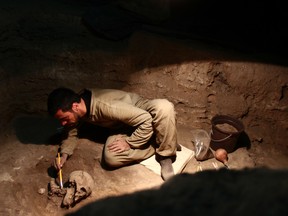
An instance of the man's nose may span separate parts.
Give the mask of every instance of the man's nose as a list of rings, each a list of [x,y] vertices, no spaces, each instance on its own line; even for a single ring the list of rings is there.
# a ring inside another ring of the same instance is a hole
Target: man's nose
[[[67,121],[61,121],[61,125],[64,126],[67,124]]]

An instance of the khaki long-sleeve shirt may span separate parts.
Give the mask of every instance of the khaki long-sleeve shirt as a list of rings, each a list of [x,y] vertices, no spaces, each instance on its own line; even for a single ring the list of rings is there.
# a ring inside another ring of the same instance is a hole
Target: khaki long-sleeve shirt
[[[151,137],[153,133],[152,121],[152,117],[149,112],[143,109],[139,108],[141,103],[145,100],[138,95],[134,93],[125,92],[120,90],[108,89],[88,89],[92,92],[91,96],[90,113],[88,113],[88,118],[84,118],[80,120],[86,121],[105,127],[112,128],[118,125],[123,123],[132,127],[136,128],[134,132],[126,139],[127,143],[133,148],[139,148],[143,145],[146,144]],[[74,150],[77,145],[77,140],[78,132],[77,127],[68,131],[68,135],[66,139],[62,141],[61,149],[61,153],[65,153],[71,156]]]

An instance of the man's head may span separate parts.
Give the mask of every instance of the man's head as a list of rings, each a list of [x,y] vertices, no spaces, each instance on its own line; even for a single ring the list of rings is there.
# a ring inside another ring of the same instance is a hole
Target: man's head
[[[81,104],[81,97],[71,89],[61,87],[54,90],[49,94],[48,99],[47,106],[48,104],[48,111],[50,115],[58,119],[61,123],[64,127],[64,125],[71,126],[78,122],[79,118],[81,117],[79,113],[79,108]]]

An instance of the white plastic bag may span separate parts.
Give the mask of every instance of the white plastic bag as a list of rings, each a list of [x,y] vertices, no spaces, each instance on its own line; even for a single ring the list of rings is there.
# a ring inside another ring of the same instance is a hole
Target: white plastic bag
[[[209,159],[214,157],[213,153],[210,148],[210,143],[211,139],[209,135],[206,131],[201,129],[198,129],[193,131],[193,137],[192,141],[194,145],[195,152],[195,156],[196,160],[201,161]]]

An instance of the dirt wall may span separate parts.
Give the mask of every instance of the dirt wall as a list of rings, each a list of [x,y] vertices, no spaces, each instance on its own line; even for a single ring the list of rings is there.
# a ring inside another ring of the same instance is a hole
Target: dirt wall
[[[96,37],[81,23],[81,15],[87,8],[86,4],[76,6],[63,1],[55,7],[56,3],[52,1],[49,5],[44,3],[35,6],[21,5],[24,3],[7,2],[1,8],[0,72],[1,76],[1,97],[0,102],[1,124],[0,128],[2,132],[11,127],[10,123],[16,115],[25,114],[46,115],[46,101],[48,93],[53,89],[59,86],[66,86],[79,90],[85,87],[92,87],[115,88],[134,91],[148,98],[161,97],[167,98],[174,103],[178,116],[178,124],[210,130],[212,117],[216,114],[230,114],[243,121],[247,133],[251,141],[262,146],[268,145],[283,151],[287,152],[288,86],[288,67],[282,64],[276,64],[270,61],[269,54],[253,52],[242,52],[224,47],[214,43],[207,43],[197,40],[179,39],[143,31],[137,31],[129,38],[119,41],[109,41]]]

